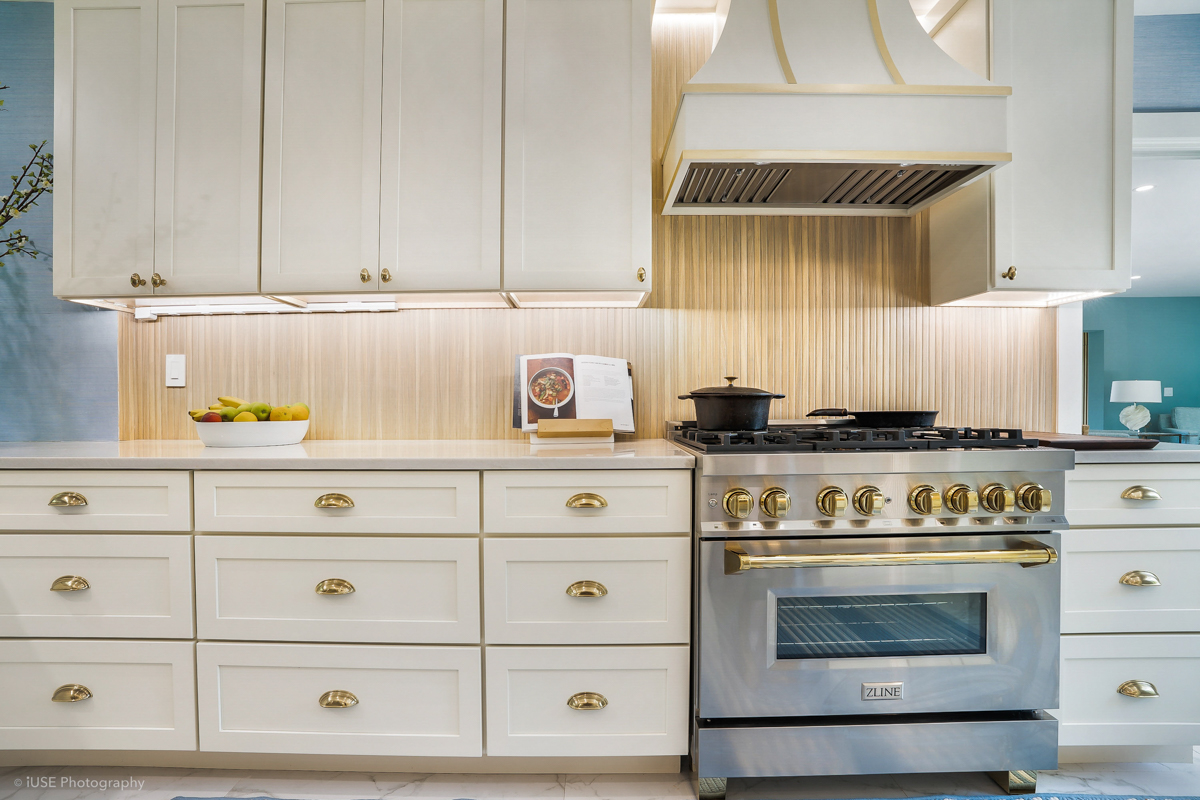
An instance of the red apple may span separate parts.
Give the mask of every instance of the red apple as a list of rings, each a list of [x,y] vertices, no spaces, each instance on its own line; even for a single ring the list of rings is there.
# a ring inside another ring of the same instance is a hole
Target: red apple
[[[218,412],[210,411],[202,416],[199,420],[199,422],[222,422],[223,418]]]

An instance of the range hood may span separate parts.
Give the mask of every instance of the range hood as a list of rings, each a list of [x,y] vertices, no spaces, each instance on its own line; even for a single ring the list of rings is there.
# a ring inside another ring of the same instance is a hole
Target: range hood
[[[994,85],[955,61],[927,35],[907,0],[731,0],[725,26],[711,57],[684,88],[663,156],[663,214],[908,216],[932,204],[975,179],[1009,162],[1007,126],[1009,87]]]

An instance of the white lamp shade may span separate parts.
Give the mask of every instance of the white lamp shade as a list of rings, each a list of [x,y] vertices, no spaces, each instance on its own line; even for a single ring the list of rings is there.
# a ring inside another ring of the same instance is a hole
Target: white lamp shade
[[[1153,381],[1133,380],[1131,381],[1113,381],[1111,389],[1110,402],[1139,403],[1162,403],[1161,381]]]

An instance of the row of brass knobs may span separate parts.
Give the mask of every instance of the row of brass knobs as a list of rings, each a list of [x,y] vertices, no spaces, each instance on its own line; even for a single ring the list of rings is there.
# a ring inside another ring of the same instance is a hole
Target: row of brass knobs
[[[922,516],[941,514],[944,505],[956,514],[974,513],[980,505],[990,513],[1009,513],[1017,507],[1028,513],[1045,513],[1051,509],[1051,491],[1036,483],[1026,483],[1014,490],[993,482],[978,492],[965,484],[956,484],[948,487],[944,495],[931,485],[925,484],[912,488],[908,498],[910,509]],[[877,486],[861,486],[850,496],[840,487],[824,487],[816,496],[817,509],[826,517],[842,517],[850,504],[862,516],[881,515],[887,499]],[[787,491],[778,487],[771,487],[762,494],[759,504],[764,514],[774,518],[786,517],[791,508],[791,498]],[[735,488],[726,493],[723,500],[724,509],[729,516],[739,519],[748,517],[754,506],[753,494],[742,488]]]

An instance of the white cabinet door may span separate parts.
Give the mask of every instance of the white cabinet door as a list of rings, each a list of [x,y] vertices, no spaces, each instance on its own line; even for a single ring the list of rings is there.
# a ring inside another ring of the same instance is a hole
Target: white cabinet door
[[[55,3],[55,113],[54,294],[64,296],[150,295],[153,266],[155,98],[157,3],[153,0],[65,0]]]
[[[154,272],[167,282],[154,290],[156,294],[252,293],[258,290],[259,194],[263,0],[161,0],[159,21],[157,161],[155,205]]]
[[[506,83],[504,205],[504,288],[510,290],[650,290],[651,250],[650,37],[653,0],[508,0],[506,24]]]
[[[500,289],[500,201],[503,23],[503,0],[385,0],[380,229],[381,287],[398,291]]]
[[[266,293],[375,291],[378,286],[379,173],[383,22],[383,0],[268,0],[264,89],[263,181],[261,290]]]

